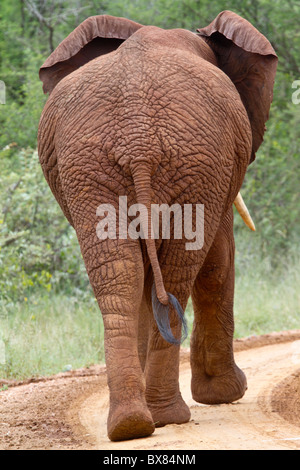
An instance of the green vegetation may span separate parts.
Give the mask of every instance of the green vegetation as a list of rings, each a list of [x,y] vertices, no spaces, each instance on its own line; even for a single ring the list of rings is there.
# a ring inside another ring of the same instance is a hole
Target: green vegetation
[[[300,105],[292,102],[293,82],[300,79],[300,39],[299,28],[300,0],[219,0],[212,2],[205,0],[125,0],[95,1],[69,0],[20,0],[13,2],[2,0],[0,7],[0,79],[6,84],[6,105],[0,104],[0,338],[5,345],[5,362],[0,358],[0,377],[17,378],[55,373],[69,367],[76,368],[104,360],[102,320],[87,277],[74,231],[64,218],[45,181],[40,168],[36,148],[36,140],[39,117],[45,101],[37,71],[48,55],[66,35],[88,16],[104,13],[127,17],[143,24],[154,24],[165,28],[180,27],[192,30],[208,24],[221,10],[230,9],[248,19],[271,41],[279,56],[273,103],[264,143],[258,153],[256,161],[249,168],[242,189],[242,193],[257,227],[257,233],[251,233],[237,216],[235,222],[236,244],[236,337],[299,327],[300,313],[299,274],[299,227]],[[190,327],[192,323],[192,310],[189,304],[187,314]]]
[[[96,300],[90,295],[72,296],[54,294],[42,296],[40,292],[38,295],[13,304],[8,304],[4,307],[6,315],[4,340],[5,346],[5,362],[1,367],[0,377],[5,377],[11,379],[23,379],[31,376],[50,375],[54,373],[65,371],[95,364],[103,361],[104,353],[104,343],[102,321]]]
[[[283,265],[274,270],[270,257],[263,258],[253,255],[253,259],[247,267],[243,271],[240,267],[239,258],[243,256],[241,252],[237,258],[238,270],[235,289],[235,321],[236,325],[235,334],[236,337],[244,337],[253,334],[261,334],[273,331],[278,331],[290,329],[299,329],[300,321],[300,292],[298,287],[300,279],[299,264],[299,255],[294,257],[291,252],[287,259],[283,260]]]

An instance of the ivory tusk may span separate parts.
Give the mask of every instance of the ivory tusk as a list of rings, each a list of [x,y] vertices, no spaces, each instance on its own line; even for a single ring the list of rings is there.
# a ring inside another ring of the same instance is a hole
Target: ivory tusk
[[[234,201],[235,207],[236,205],[237,210],[245,223],[252,231],[256,231],[254,223],[244,202],[240,192],[239,192],[235,200]]]

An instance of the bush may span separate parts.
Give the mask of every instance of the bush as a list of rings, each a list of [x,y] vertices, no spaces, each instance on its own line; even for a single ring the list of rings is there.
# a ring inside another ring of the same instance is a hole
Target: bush
[[[299,146],[300,138],[300,107],[289,103],[282,110],[274,103],[271,112],[272,119],[267,123],[268,130],[265,135],[264,143],[258,153],[255,162],[251,164],[247,171],[241,191],[256,225],[256,234],[249,233],[243,235],[249,239],[254,252],[260,252],[262,257],[272,257],[274,265],[281,264],[283,256],[299,242],[300,207],[299,202],[299,182],[300,160]],[[236,233],[240,234],[243,223],[236,217]]]
[[[0,192],[3,203],[0,224],[0,288],[3,298],[14,301],[27,298],[37,289],[58,291],[80,289],[85,290],[88,283],[75,232],[66,220],[54,198],[44,178],[38,159],[37,152],[29,148],[13,154],[13,149],[8,149],[0,153],[1,163]]]

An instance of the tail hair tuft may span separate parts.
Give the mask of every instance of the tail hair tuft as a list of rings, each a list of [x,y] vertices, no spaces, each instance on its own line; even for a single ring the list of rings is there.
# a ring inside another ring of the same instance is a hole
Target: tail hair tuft
[[[159,330],[162,336],[168,343],[180,345],[187,337],[187,325],[183,310],[179,302],[175,296],[169,293],[168,294],[169,301],[169,305],[164,305],[158,300],[156,292],[155,284],[153,282],[152,291],[152,305],[154,317],[156,321]],[[180,339],[175,338],[171,329],[169,315],[170,303],[173,307],[181,323],[183,329],[183,333]]]

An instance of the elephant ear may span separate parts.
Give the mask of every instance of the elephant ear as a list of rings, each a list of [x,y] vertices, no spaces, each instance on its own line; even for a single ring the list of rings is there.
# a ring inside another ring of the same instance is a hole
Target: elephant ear
[[[255,159],[255,154],[262,143],[265,130],[265,124],[269,116],[269,112],[273,96],[273,90],[278,58],[269,41],[253,26],[246,20],[231,11],[222,11],[208,27],[197,29],[197,34],[205,40],[215,53],[219,66],[230,78],[237,88],[248,114],[252,131],[252,152],[250,163]]]
[[[47,59],[40,69],[39,76],[43,84],[43,89],[44,93],[50,93],[61,79],[91,60],[101,55],[111,52],[119,47],[121,43],[143,26],[125,18],[120,18],[107,15],[91,16],[84,21],[62,41]]]

